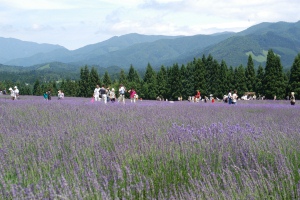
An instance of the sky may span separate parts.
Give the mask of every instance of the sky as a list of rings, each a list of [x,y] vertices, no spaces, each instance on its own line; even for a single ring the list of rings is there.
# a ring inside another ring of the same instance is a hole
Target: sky
[[[166,35],[170,36],[183,35],[187,36],[201,34],[210,34],[227,31],[239,32],[262,22],[276,22],[280,21],[291,22],[296,22],[300,20],[300,4],[298,0],[196,0],[50,0],[0,0],[0,37],[11,38],[40,43],[57,44],[71,50],[77,49],[84,46],[104,41],[114,36],[119,36],[131,33],[136,33],[148,35]]]

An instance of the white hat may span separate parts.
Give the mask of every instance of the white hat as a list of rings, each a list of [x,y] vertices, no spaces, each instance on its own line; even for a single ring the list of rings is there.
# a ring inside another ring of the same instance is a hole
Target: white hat
[[[15,89],[17,89],[17,86],[14,86]]]
[[[112,87],[112,91],[115,91],[114,87],[113,89]]]
[[[12,90],[11,86],[9,89],[10,90]]]

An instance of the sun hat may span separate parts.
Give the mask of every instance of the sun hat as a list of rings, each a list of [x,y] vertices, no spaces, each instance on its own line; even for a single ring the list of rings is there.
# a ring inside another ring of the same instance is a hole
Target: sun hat
[[[17,89],[17,86],[14,86],[15,89]]]
[[[10,90],[12,90],[11,86],[9,89]]]
[[[115,91],[114,87],[113,89],[112,87],[112,91]]]

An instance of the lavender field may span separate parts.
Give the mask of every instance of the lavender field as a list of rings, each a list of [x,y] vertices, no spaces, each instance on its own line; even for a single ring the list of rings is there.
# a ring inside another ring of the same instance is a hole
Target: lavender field
[[[300,199],[300,105],[291,106],[288,101],[238,101],[238,105],[230,105],[218,102],[214,103],[206,103],[140,101],[135,104],[128,102],[124,105],[118,103],[105,105],[98,102],[91,103],[89,98],[68,98],[61,100],[44,101],[42,97],[32,97],[28,96],[15,101],[0,97],[0,199]]]

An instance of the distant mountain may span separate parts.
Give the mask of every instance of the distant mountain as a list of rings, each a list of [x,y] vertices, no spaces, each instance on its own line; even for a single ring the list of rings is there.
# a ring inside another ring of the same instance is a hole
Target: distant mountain
[[[57,45],[52,45],[40,44],[17,41],[19,45],[12,39],[6,42],[7,52],[1,49],[0,54],[0,62],[7,65],[26,66],[40,65],[44,63],[64,63],[68,66],[72,66],[77,67],[86,65],[93,66],[97,66],[102,69],[106,69],[111,66],[123,68],[129,68],[131,64],[138,70],[143,69],[150,63],[155,69],[162,65],[169,66],[175,63],[184,64],[191,61],[195,58],[202,57],[203,54],[207,56],[210,54],[219,61],[224,60],[228,64],[226,65],[235,67],[241,64],[246,65],[248,56],[252,55],[255,65],[261,64],[265,64],[267,52],[271,48],[281,59],[282,65],[287,68],[291,66],[295,57],[300,51],[300,21],[295,23],[280,22],[274,23],[264,23],[258,24],[238,33],[226,32],[209,35],[179,36],[172,36],[129,34],[117,37],[113,37],[105,41],[99,43],[93,44],[71,51]],[[0,46],[4,42],[0,40]]]
[[[56,62],[71,63],[77,65],[82,65],[89,64],[93,65],[97,63],[86,62],[86,60],[94,59],[96,57],[116,51],[121,50],[127,47],[132,45],[151,42],[156,41],[162,39],[173,39],[181,36],[173,36],[151,35],[144,35],[133,33],[117,37],[117,36],[111,38],[105,41],[98,43],[86,46],[72,51],[65,49],[55,49],[51,51],[37,53],[34,55],[29,56],[25,58],[24,57],[12,59],[3,63],[9,65],[30,66],[50,62]]]
[[[201,35],[189,36],[172,39],[163,39],[152,42],[137,44],[128,47],[121,50],[112,52],[108,54],[104,54],[96,57],[93,57],[88,60],[83,61],[83,63],[94,64],[92,63],[102,66],[108,66],[113,65],[120,66],[123,68],[129,68],[131,64],[136,68],[145,68],[149,62],[153,67],[159,67],[164,64],[170,63],[169,60],[176,61],[177,57],[187,52],[190,52],[196,49],[203,49],[208,46],[215,44],[233,35],[233,33],[226,33],[218,35],[213,36],[207,35]]]
[[[249,28],[244,31],[237,33],[235,36],[207,48],[201,53],[206,55],[210,54],[216,59],[220,61],[225,60],[228,65],[237,66],[241,64],[246,65],[247,63],[247,57],[251,54],[254,61],[256,65],[260,64],[265,65],[268,50],[271,49],[278,55],[280,56],[282,65],[286,68],[291,66],[296,56],[300,51],[300,21],[294,23],[281,22],[275,23],[263,23],[253,26]]]
[[[18,58],[24,58],[32,56],[39,53],[46,53],[50,52],[54,50],[62,49],[66,49],[63,47],[58,45],[46,44],[38,44],[38,43],[22,41],[17,39],[0,37],[0,63],[5,63],[11,60]]]

